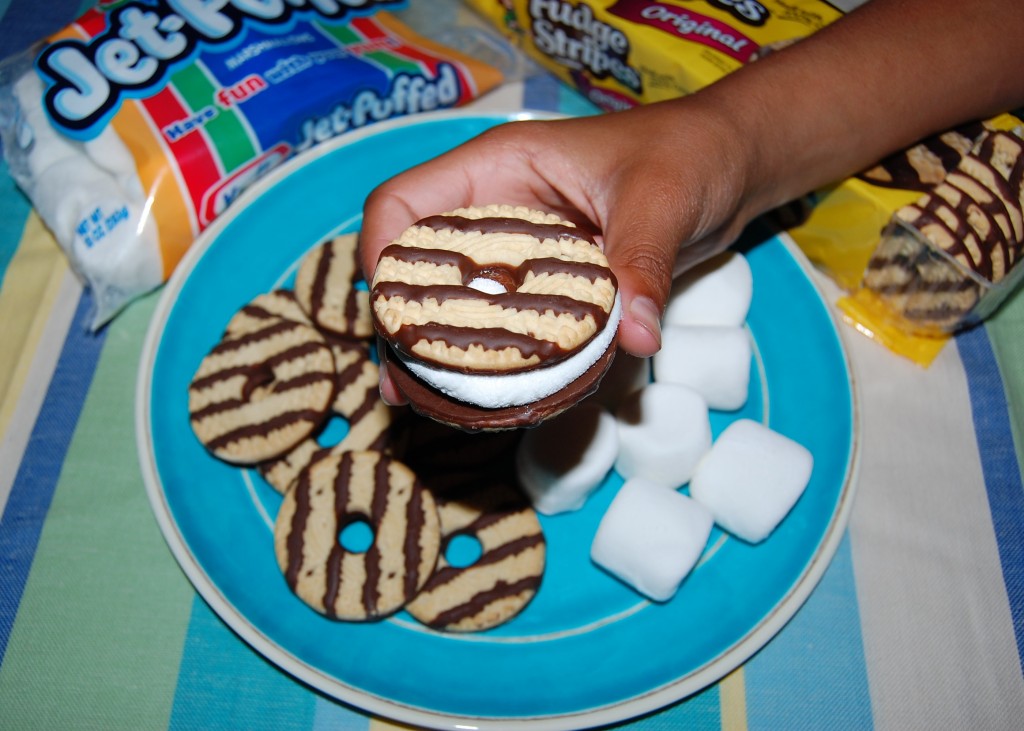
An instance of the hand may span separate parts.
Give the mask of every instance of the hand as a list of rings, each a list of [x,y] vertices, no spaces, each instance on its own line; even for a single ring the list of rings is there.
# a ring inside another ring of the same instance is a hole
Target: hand
[[[619,334],[621,348],[638,356],[650,356],[660,348],[660,318],[674,274],[722,250],[737,237],[746,220],[738,210],[744,180],[729,173],[743,168],[722,158],[722,150],[740,151],[724,139],[724,130],[706,121],[698,106],[679,100],[614,114],[561,120],[513,122],[496,127],[450,152],[403,173],[379,186],[366,201],[361,239],[362,264],[369,280],[381,250],[408,226],[425,216],[466,206],[505,202],[553,212],[598,235],[617,279],[624,309]],[[385,378],[381,393],[392,404],[401,400]]]

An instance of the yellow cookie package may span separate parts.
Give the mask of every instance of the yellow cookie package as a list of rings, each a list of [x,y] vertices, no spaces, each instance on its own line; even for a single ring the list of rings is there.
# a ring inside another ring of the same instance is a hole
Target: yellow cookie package
[[[778,215],[809,258],[847,293],[837,304],[852,326],[921,365],[929,365],[953,332],[972,326],[992,313],[1024,276],[1024,267],[1014,266],[1021,254],[1024,159],[1020,154],[1020,116],[1006,114],[939,134],[902,151],[861,174],[816,192]],[[858,2],[830,3],[819,0],[582,0],[465,0],[515,45],[607,112],[690,94],[750,62],[792,44],[837,20]]]
[[[765,54],[805,37],[843,15],[833,4],[817,0],[690,0],[682,2],[656,2],[649,0],[466,0],[467,4],[489,20],[514,45],[576,89],[602,110],[611,111],[689,94]]]
[[[849,323],[897,353],[927,367],[953,334],[978,324],[994,312],[1024,278],[1024,266],[1016,266],[1024,250],[1024,145],[1021,116],[1007,113],[982,122],[971,123],[937,134],[893,155],[860,174],[816,192],[807,202],[806,217],[789,231],[811,260],[847,292],[837,304]]]

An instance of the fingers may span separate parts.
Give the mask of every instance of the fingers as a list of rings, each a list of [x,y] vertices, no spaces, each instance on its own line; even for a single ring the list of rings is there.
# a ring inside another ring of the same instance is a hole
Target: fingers
[[[448,161],[441,158],[411,169],[385,182],[369,194],[363,210],[363,223],[360,238],[360,261],[367,280],[371,280],[380,252],[406,228],[424,216],[463,205],[469,194],[468,181],[463,173]]]
[[[361,264],[367,277],[371,276],[381,250],[407,227],[425,216],[466,206],[502,203],[554,210],[565,206],[557,189],[533,165],[534,158],[545,156],[546,136],[536,134],[543,122],[522,121],[503,124],[489,130],[448,152],[393,177],[371,192],[365,204],[360,247]]]

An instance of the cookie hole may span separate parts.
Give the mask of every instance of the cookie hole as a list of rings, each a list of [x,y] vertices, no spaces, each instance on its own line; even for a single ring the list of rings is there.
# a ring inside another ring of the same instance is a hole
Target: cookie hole
[[[247,401],[261,400],[273,387],[276,379],[276,375],[270,366],[266,364],[261,364],[252,368],[248,375],[242,390],[241,399]]]
[[[349,429],[348,421],[342,417],[338,416],[331,416],[326,422],[316,438],[318,445],[322,447],[333,447],[340,443],[348,433]]]
[[[482,552],[482,547],[479,540],[475,536],[466,534],[456,534],[450,538],[445,547],[444,557],[448,564],[457,568],[464,568],[470,566],[480,559]]]
[[[357,519],[350,522],[343,527],[339,535],[339,542],[344,549],[352,553],[364,553],[372,546],[374,539],[374,532],[371,526],[366,520],[361,519]]]
[[[467,278],[466,287],[488,294],[502,294],[516,289],[516,283],[512,275],[508,270],[498,267],[485,267],[473,272]]]

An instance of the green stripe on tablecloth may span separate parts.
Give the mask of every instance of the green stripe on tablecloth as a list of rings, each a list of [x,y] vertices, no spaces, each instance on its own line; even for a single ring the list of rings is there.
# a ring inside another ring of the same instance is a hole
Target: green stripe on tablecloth
[[[314,724],[318,695],[286,674],[247,645],[225,625],[203,601],[196,597],[184,649],[171,719],[168,727],[170,731],[201,729],[208,731],[243,729],[247,731],[308,731]],[[369,723],[362,717],[357,717],[365,729]]]
[[[149,507],[136,456],[133,415],[135,374],[144,332],[154,306],[153,296],[131,306],[112,324],[64,464],[40,540],[0,674],[0,727],[16,729],[46,728],[165,729],[170,713],[183,641],[194,594],[164,543]]]
[[[1024,473],[1024,364],[1024,301],[1024,286],[1023,284],[986,325],[989,336],[1004,382],[1018,463]]]

